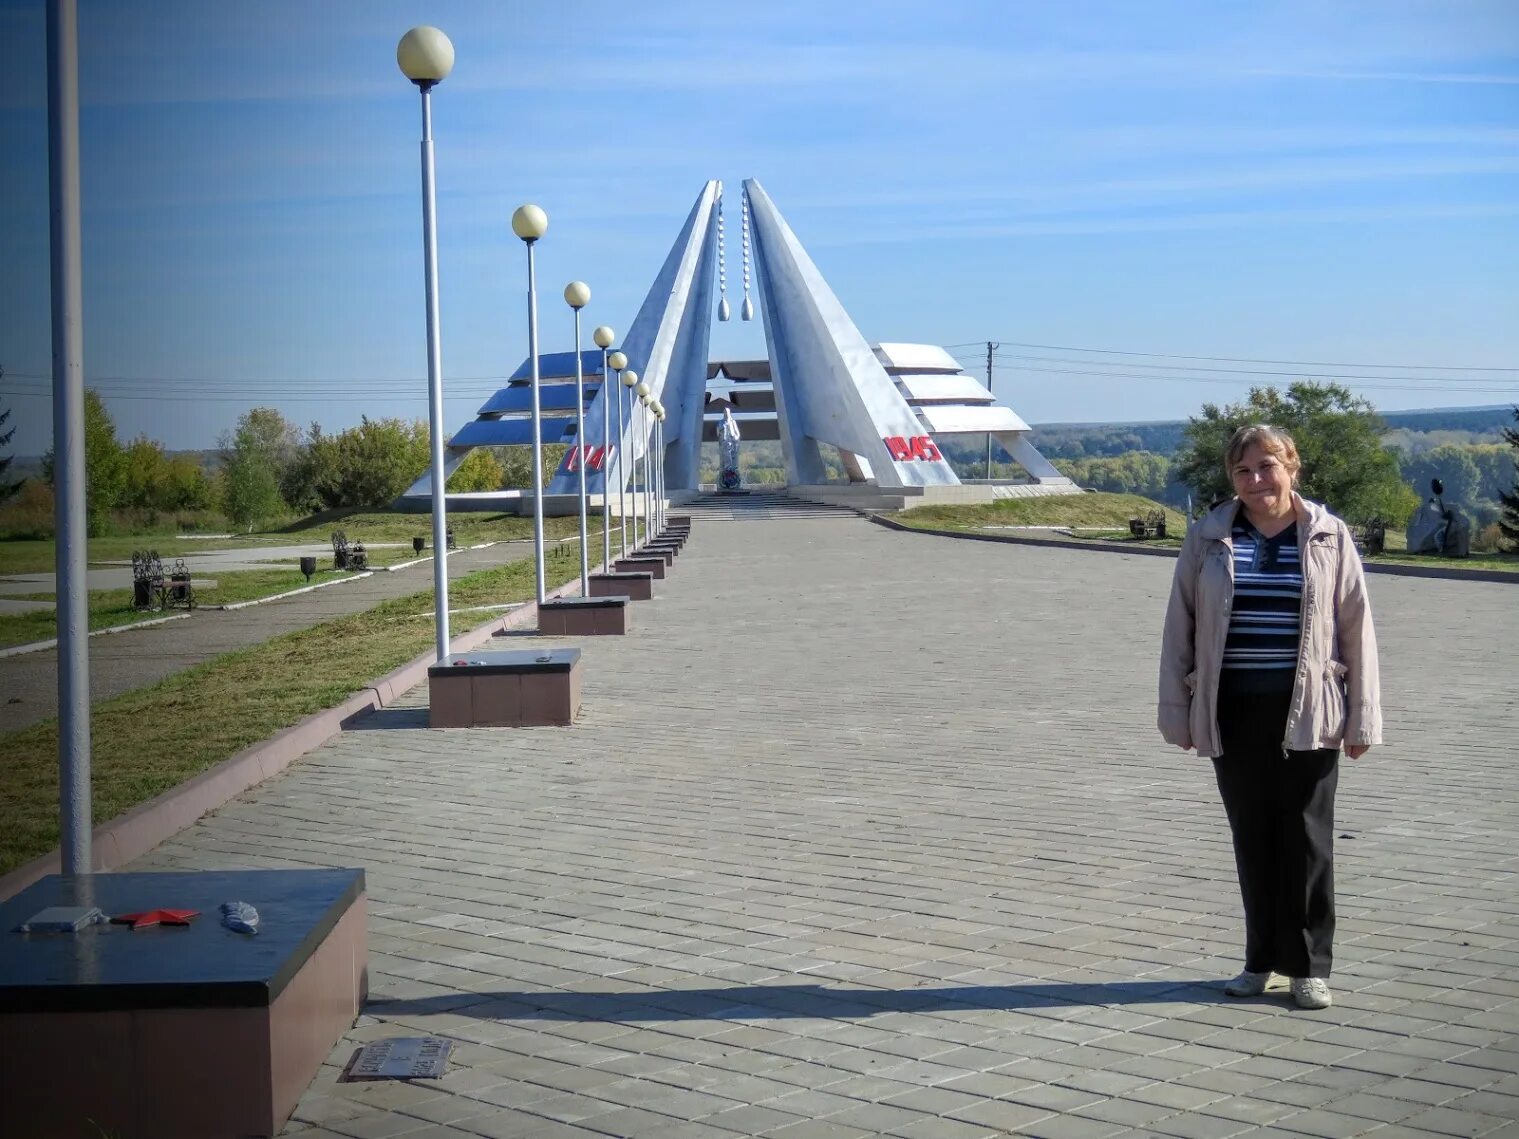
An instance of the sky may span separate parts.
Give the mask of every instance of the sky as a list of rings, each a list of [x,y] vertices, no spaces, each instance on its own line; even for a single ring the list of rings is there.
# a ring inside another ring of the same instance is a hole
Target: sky
[[[395,67],[395,42],[416,23],[440,26],[456,45],[455,71],[433,93],[445,411],[451,434],[526,356],[525,256],[508,223],[515,206],[534,201],[551,217],[538,253],[543,350],[569,349],[574,327],[558,293],[573,278],[592,286],[586,321],[626,330],[705,179],[760,180],[867,339],[947,344],[981,375],[995,341],[994,391],[1029,423],[1176,419],[1300,376],[1337,378],[1384,410],[1519,402],[1519,6],[1509,0],[948,0],[518,3],[513,0],[271,0],[239,5],[176,0],[79,0],[85,381],[101,392],[123,440],[143,433],[172,449],[207,447],[255,405],[334,431],[368,416],[427,417],[417,93]],[[41,0],[0,0],[0,407],[12,407],[16,454],[39,454],[52,441],[45,8]],[[763,356],[762,328],[713,322],[713,358]]]

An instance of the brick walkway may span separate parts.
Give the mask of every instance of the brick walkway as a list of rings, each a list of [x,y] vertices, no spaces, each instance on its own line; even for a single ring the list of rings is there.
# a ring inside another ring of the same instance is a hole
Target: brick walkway
[[[1515,732],[1519,591],[1500,585],[1378,578],[1371,585],[1382,642],[1390,745],[1345,769],[1341,782],[1337,1006],[1300,1013],[1279,993],[1243,1003],[1222,998],[1217,983],[1238,969],[1241,923],[1227,834],[1208,765],[1163,745],[1153,729],[1154,662],[1170,560],[973,543],[889,532],[852,518],[702,522],[657,601],[640,605],[634,636],[586,640],[586,705],[574,729],[429,732],[421,704],[386,710],[133,868],[364,865],[370,881],[372,1004],[305,1097],[288,1132],[305,1136],[896,1136],[941,1139],[994,1135],[1519,1135],[1519,779]],[[427,1032],[457,1039],[451,1073],[437,1083],[338,1084],[335,1078],[361,1040]]]

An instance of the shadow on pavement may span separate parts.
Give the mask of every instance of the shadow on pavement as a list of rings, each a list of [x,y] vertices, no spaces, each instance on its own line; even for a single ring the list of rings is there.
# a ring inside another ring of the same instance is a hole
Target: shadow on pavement
[[[381,730],[429,728],[429,709],[424,706],[417,708],[408,707],[380,708],[363,714],[343,726],[345,731],[377,731]]]
[[[493,992],[459,993],[404,1000],[372,999],[363,1010],[369,1015],[398,1016],[446,1012],[483,1018],[650,1022],[687,1020],[743,1020],[801,1018],[859,1018],[887,1012],[913,1012],[1032,1009],[1077,1006],[1119,1006],[1168,1003],[1211,1004],[1229,1000],[1215,981],[1135,981],[1129,982],[1079,984],[1034,983],[1004,986],[957,986],[895,990],[850,989],[813,985],[769,985],[641,992]]]

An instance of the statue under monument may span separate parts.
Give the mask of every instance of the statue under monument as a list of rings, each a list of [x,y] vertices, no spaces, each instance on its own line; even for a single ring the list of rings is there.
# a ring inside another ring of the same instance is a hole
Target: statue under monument
[[[739,489],[741,482],[739,470],[739,444],[741,436],[738,425],[733,418],[731,408],[724,408],[723,418],[716,431],[719,447],[719,474],[718,483],[719,489],[726,491],[735,491]]]

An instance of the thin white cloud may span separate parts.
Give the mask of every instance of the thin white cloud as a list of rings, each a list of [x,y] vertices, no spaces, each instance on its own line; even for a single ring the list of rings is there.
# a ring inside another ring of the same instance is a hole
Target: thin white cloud
[[[1477,73],[1394,71],[1364,71],[1325,69],[1303,70],[1281,69],[1255,69],[1250,73],[1262,77],[1345,82],[1370,82],[1434,84],[1489,85],[1519,85],[1519,73]]]

